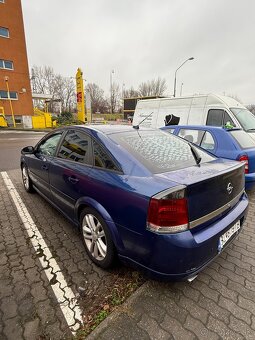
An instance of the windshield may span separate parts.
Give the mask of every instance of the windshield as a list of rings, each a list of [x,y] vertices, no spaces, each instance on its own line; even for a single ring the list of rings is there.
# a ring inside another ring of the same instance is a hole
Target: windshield
[[[243,128],[244,130],[249,131],[255,130],[255,116],[248,110],[244,108],[232,108],[229,110],[231,110]]]
[[[162,173],[187,167],[197,165],[196,159],[201,158],[200,164],[201,163],[212,161],[216,159],[192,144],[192,148],[195,149],[196,157],[194,158],[190,145],[182,139],[159,130],[157,131],[148,131],[134,130],[136,131],[114,134],[110,136],[110,137],[124,148],[126,149],[148,169],[153,173]]]

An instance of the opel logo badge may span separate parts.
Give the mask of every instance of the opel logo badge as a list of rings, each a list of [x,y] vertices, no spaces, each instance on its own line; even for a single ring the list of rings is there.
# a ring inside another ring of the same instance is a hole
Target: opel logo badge
[[[232,193],[233,189],[233,187],[231,183],[229,182],[227,186],[227,191],[229,195]]]

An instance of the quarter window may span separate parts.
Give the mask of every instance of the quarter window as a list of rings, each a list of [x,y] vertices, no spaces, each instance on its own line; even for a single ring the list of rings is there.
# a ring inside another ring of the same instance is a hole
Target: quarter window
[[[1,90],[0,91],[0,99],[9,99],[8,92],[9,91]],[[13,91],[11,91],[9,92],[10,96],[10,99],[16,100],[18,99],[18,95],[17,92]]]
[[[13,62],[11,61],[4,60],[0,59],[0,69],[6,69],[13,70]]]
[[[9,38],[9,30],[7,28],[1,27],[0,28],[0,36],[3,37]]]
[[[207,131],[206,131],[203,138],[200,146],[205,149],[209,151],[214,150],[215,146],[215,143],[213,138],[211,134]]]
[[[56,134],[43,141],[37,148],[37,153],[47,156],[54,156],[58,144],[61,137],[62,133],[58,133],[60,134]]]
[[[58,157],[64,159],[68,159],[76,162],[89,164],[89,150],[90,138],[85,134],[75,130],[69,130],[66,135],[62,144],[61,145],[58,153]]]
[[[118,171],[119,170],[116,166],[113,161],[105,151],[97,142],[93,141],[93,148],[94,164],[97,168],[98,167],[106,169]]]

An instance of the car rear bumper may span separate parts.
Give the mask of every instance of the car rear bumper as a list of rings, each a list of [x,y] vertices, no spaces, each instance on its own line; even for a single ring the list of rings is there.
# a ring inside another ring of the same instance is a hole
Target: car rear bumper
[[[255,186],[255,173],[247,173],[249,174],[245,174],[245,188],[248,190],[253,189]]]
[[[162,235],[151,233],[152,242],[151,251],[146,253],[143,258],[120,256],[123,261],[131,263],[140,269],[146,272],[146,274],[155,279],[166,280],[178,280],[187,279],[197,274],[205,267],[216,257],[234,240],[241,230],[247,213],[248,203],[248,199],[245,193],[239,202],[226,216],[204,228],[197,227],[192,230],[173,234]],[[221,250],[219,244],[220,237],[240,220],[241,227],[227,242]]]

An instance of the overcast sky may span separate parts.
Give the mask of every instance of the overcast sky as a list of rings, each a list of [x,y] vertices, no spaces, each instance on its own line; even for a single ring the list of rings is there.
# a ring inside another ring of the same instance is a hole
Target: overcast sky
[[[177,94],[180,94],[180,86],[183,82],[183,95],[198,93],[214,93],[235,95],[245,104],[255,103],[255,0],[249,0],[131,0],[43,0],[22,0],[28,56],[30,68],[34,65],[41,66],[47,65],[53,67],[54,71],[65,76],[74,76],[77,68],[81,67],[87,81],[96,83],[105,90],[105,94],[109,94],[110,80],[110,70],[114,70],[113,80],[121,86],[124,82],[126,88],[132,86],[137,87],[139,83],[161,76],[167,80],[167,94],[173,94],[174,71],[188,58],[194,56],[194,61],[188,61],[177,73]]]

